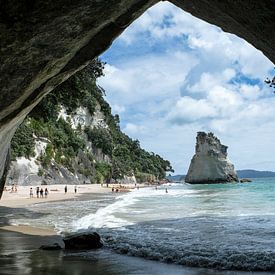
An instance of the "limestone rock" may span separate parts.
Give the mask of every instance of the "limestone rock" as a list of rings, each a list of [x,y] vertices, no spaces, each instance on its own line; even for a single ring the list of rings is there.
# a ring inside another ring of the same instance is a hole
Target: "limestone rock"
[[[233,165],[227,157],[227,146],[223,145],[217,137],[215,137],[213,133],[198,132],[196,140],[196,151],[191,161],[188,172],[185,178],[185,182],[192,183],[211,183],[232,182],[239,181]]]
[[[100,248],[104,245],[103,244],[99,235],[95,232],[91,233],[79,233],[65,237],[63,240],[65,244],[65,249],[78,249],[82,250],[83,249],[95,249]]]

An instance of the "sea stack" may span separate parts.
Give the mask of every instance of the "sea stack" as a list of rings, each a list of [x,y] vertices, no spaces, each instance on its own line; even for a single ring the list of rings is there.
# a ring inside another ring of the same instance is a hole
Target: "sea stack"
[[[192,159],[189,167],[188,172],[185,178],[185,182],[194,184],[213,183],[238,182],[238,178],[233,165],[227,157],[227,146],[223,145],[217,137],[215,137],[213,133],[198,132],[196,140],[196,150],[195,154]]]

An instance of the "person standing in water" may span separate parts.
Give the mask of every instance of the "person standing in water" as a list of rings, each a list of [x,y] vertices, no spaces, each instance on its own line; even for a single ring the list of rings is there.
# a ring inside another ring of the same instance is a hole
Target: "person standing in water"
[[[168,193],[168,189],[166,187],[165,192]]]
[[[67,185],[65,185],[65,186],[64,190],[66,195],[67,192]]]
[[[30,198],[33,198],[33,190],[31,186],[30,191]]]

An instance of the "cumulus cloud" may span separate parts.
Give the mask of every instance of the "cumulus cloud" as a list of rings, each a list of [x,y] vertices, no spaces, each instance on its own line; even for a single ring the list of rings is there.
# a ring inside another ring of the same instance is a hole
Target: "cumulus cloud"
[[[105,69],[105,76],[99,80],[99,84],[104,87],[114,112],[120,113],[122,127],[125,132],[134,138],[138,138],[143,146],[148,150],[157,152],[170,160],[178,173],[185,173],[193,153],[196,131],[215,131],[225,144],[229,145],[229,151],[232,155],[231,160],[240,168],[272,169],[265,163],[274,164],[270,140],[274,138],[271,129],[275,129],[274,119],[275,115],[275,99],[271,91],[263,85],[262,80],[268,75],[273,64],[262,54],[245,41],[231,34],[224,32],[219,28],[196,18],[167,2],[160,2],[150,9],[132,24],[102,57],[108,64]],[[253,161],[252,154],[258,155],[262,159]],[[246,140],[253,135],[253,140]],[[261,144],[264,139],[265,145]]]
[[[125,127],[124,129],[123,127],[123,131],[129,134],[130,135],[135,135],[144,131],[145,129],[146,128],[142,125],[138,125],[133,123],[127,123]]]

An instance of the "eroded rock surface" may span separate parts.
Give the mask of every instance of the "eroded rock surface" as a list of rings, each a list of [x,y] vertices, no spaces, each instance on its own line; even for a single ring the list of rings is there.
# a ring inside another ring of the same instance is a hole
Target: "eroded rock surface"
[[[227,157],[227,146],[223,145],[217,137],[215,137],[213,133],[198,132],[196,140],[196,151],[191,161],[188,172],[185,178],[185,182],[192,183],[210,183],[233,182],[237,182],[238,178],[233,165]]]
[[[158,0],[58,0],[54,1],[48,0],[0,0],[0,7],[0,142],[0,195],[1,195],[9,161],[8,154],[10,141],[16,129],[30,111],[41,99],[45,95],[73,74],[87,65],[90,61],[108,48],[116,37],[133,21]],[[274,7],[274,2],[270,0],[235,1],[231,0],[222,1],[216,0],[194,0],[190,1],[172,0],[174,4],[200,18],[218,26],[245,39],[263,52],[266,56],[275,62]]]

